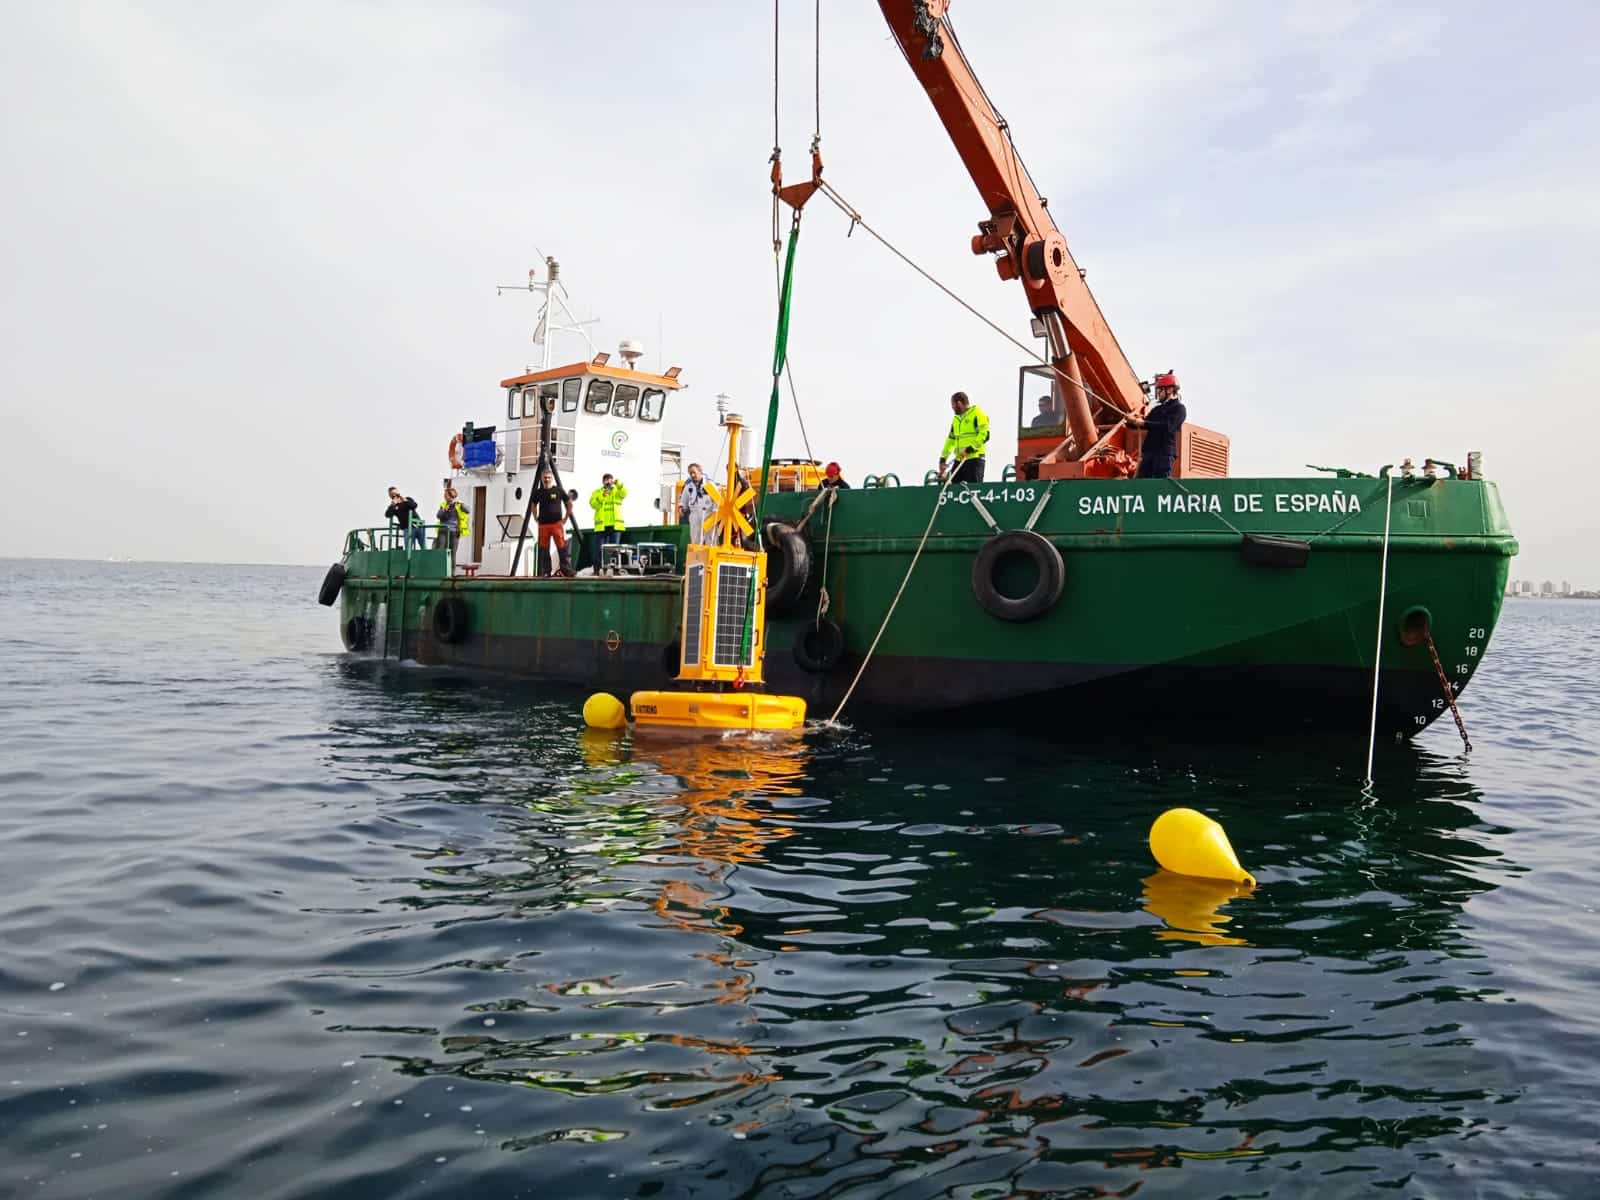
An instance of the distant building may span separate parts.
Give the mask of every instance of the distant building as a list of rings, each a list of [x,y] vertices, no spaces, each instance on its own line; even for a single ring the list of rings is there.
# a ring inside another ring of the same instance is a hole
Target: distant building
[[[1560,589],[1561,596],[1570,597],[1573,592],[1569,581],[1562,581]]]
[[[1554,584],[1551,581],[1547,580],[1542,582],[1540,589],[1541,596],[1549,597],[1555,594]]]

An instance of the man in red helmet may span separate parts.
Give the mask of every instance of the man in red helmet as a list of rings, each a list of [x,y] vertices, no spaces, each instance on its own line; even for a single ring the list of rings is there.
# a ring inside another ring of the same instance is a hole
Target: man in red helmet
[[[850,485],[842,477],[840,465],[836,462],[828,462],[825,467],[823,476],[820,482],[820,487],[826,489],[838,488],[849,489]]]
[[[1177,455],[1179,434],[1186,419],[1186,409],[1180,397],[1180,389],[1174,373],[1168,372],[1156,375],[1154,382],[1156,405],[1141,418],[1129,417],[1126,422],[1131,428],[1145,430],[1137,476],[1141,478],[1170,478]]]

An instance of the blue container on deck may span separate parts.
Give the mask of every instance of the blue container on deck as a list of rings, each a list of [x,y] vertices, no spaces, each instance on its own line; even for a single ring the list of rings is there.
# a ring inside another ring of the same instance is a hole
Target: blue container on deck
[[[494,465],[496,443],[492,440],[468,442],[463,449],[463,460],[465,468],[490,467]]]

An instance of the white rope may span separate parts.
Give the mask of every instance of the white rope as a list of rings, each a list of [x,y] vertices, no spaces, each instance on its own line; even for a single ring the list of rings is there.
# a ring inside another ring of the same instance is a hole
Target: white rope
[[[893,615],[919,560],[933,527],[945,493],[958,472],[952,470],[941,485],[926,527],[906,573],[890,605],[885,617],[844,697],[826,724],[836,725],[839,717],[851,698],[856,687],[863,675]]]
[[[1387,566],[1390,539],[1392,504],[1393,476],[1391,472],[1387,477],[1385,522],[1380,571],[1380,585],[1374,659],[1372,701],[1368,751],[1364,786],[1371,788],[1375,745],[1381,654],[1383,640]]]

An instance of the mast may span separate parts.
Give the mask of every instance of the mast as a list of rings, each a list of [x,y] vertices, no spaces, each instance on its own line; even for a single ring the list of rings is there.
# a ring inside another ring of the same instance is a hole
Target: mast
[[[543,294],[543,299],[531,341],[542,348],[542,361],[537,369],[545,370],[552,366],[553,333],[575,334],[584,338],[590,358],[595,354],[595,346],[585,327],[594,324],[595,320],[579,321],[571,309],[567,292],[561,280],[561,264],[552,256],[545,256],[547,279],[539,282],[536,269],[529,269],[527,284],[497,285],[497,295],[509,290]],[[536,368],[529,364],[528,373],[532,373]]]
[[[911,69],[928,96],[989,211],[971,242],[973,254],[994,254],[999,278],[1021,280],[1037,331],[1046,337],[1071,435],[1071,445],[1059,447],[1050,458],[1082,459],[1091,451],[1124,450],[1127,431],[1120,418],[1143,407],[1144,397],[1137,377],[1105,319],[1011,139],[1009,127],[993,105],[970,66],[946,18],[950,0],[879,0],[880,8]]]

